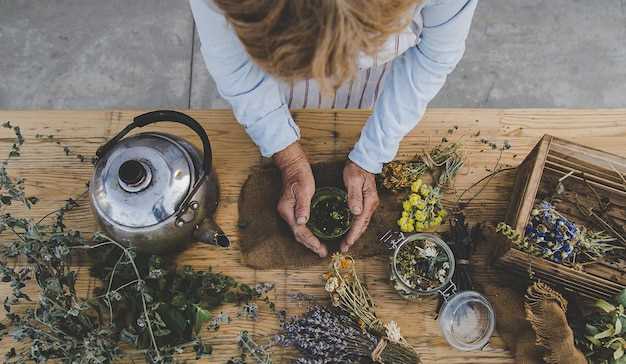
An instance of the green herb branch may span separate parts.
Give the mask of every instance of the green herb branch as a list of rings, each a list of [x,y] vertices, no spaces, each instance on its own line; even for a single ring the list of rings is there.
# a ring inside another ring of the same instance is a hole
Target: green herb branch
[[[144,289],[144,283],[132,255],[131,255],[130,250],[123,245],[109,237],[101,233],[96,233],[95,239],[100,238],[107,240],[104,242],[94,245],[73,246],[72,249],[93,249],[109,245],[113,245],[122,250],[127,257],[129,262],[132,266],[137,277],[137,281],[134,281],[140,294],[143,307],[144,316],[147,324],[150,338],[158,362],[161,361],[160,351],[155,339],[152,324],[146,303],[146,299]],[[110,301],[111,287],[114,274],[112,274],[109,282],[109,286],[105,296],[107,299],[107,303],[111,308]],[[116,291],[131,285],[128,283],[123,286],[117,288]],[[115,267],[116,267],[121,259],[119,259]],[[111,310],[111,318],[112,316],[112,308]]]

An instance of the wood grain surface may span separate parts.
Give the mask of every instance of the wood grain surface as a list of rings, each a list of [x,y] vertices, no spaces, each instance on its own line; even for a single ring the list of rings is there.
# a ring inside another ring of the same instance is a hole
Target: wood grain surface
[[[437,144],[444,137],[452,141],[462,139],[468,159],[454,187],[445,198],[453,203],[456,194],[490,172],[499,158],[502,165],[517,166],[545,132],[550,134],[621,155],[626,157],[626,110],[502,109],[433,109],[428,111],[420,124],[403,140],[398,157],[407,158]],[[61,206],[69,196],[76,197],[83,192],[92,172],[89,160],[99,145],[143,111],[132,111],[0,111],[0,123],[8,121],[20,127],[26,140],[21,157],[9,163],[10,174],[25,177],[28,191],[42,199],[31,212],[35,219]],[[321,259],[319,265],[307,269],[262,271],[249,269],[240,264],[236,223],[238,194],[251,166],[269,162],[261,158],[256,148],[233,118],[231,112],[226,110],[184,111],[201,123],[207,131],[212,143],[215,167],[219,176],[222,194],[216,218],[218,222],[235,243],[227,251],[196,243],[178,256],[177,263],[201,269],[211,267],[247,283],[272,282],[277,286],[270,296],[279,309],[287,309],[289,314],[302,313],[303,305],[289,297],[291,293],[303,292],[325,300],[325,295],[320,278],[328,262]],[[437,300],[433,298],[415,304],[402,300],[389,285],[386,256],[357,261],[357,267],[368,286],[382,318],[398,320],[406,338],[420,353],[424,362],[468,363],[510,363],[512,358],[497,333],[485,351],[467,353],[454,350],[447,345],[434,318]],[[369,111],[293,111],[302,132],[302,144],[312,161],[322,161],[346,155],[358,137],[361,127],[369,115]],[[215,333],[204,331],[203,336],[214,348],[214,354],[205,362],[222,363],[237,354],[236,337],[240,330],[247,330],[261,341],[277,331],[278,323],[273,314],[261,302],[259,319],[255,321],[236,319]],[[503,221],[513,184],[513,174],[508,173],[494,179],[465,211],[472,221]],[[80,207],[67,214],[68,226],[88,232],[97,228],[83,197]],[[75,264],[80,276],[77,286],[82,295],[90,297],[96,282],[89,278],[85,261],[78,259]],[[173,133],[189,139],[199,147],[199,139],[184,127],[167,123],[147,129]],[[486,260],[479,256],[474,259],[476,275],[488,280],[496,280],[498,275],[480,267]],[[0,132],[0,154],[7,152],[13,142],[12,131],[2,128]],[[501,145],[506,139],[513,147],[500,155],[499,149],[493,149],[481,139]],[[286,362],[294,353],[278,349],[273,356],[275,362]],[[7,339],[0,343],[0,354],[5,352],[13,343]],[[238,308],[226,305],[223,310],[235,318]],[[3,283],[0,287],[0,297],[4,297],[11,289]],[[54,139],[36,138],[37,134],[54,135]],[[85,155],[88,161],[80,162],[74,153]],[[192,353],[181,355],[180,360],[193,358]],[[68,157],[62,147],[67,146],[72,150]],[[130,358],[142,359],[137,353]]]

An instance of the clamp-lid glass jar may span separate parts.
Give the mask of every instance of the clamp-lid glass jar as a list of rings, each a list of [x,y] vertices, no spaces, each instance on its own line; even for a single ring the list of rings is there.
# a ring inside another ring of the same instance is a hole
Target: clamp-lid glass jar
[[[479,293],[474,291],[457,292],[457,286],[452,282],[455,266],[454,256],[448,245],[435,234],[419,233],[406,236],[401,233],[389,231],[380,239],[390,251],[390,279],[396,291],[404,298],[410,300],[417,300],[424,297],[440,295],[445,300],[438,314],[438,322],[446,339],[451,346],[463,351],[479,350],[487,345],[495,328],[495,314],[493,308],[486,298]]]

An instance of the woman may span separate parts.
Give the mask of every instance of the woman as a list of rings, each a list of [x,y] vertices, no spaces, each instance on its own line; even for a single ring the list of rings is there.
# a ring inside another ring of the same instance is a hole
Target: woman
[[[381,172],[383,164],[392,160],[402,139],[420,120],[428,103],[438,92],[464,53],[465,43],[478,0],[190,0],[201,43],[203,57],[221,95],[231,104],[236,117],[259,148],[262,155],[272,158],[282,173],[283,193],[276,209],[291,227],[297,240],[322,257],[327,256],[328,250],[306,227],[315,184],[307,158],[298,142],[300,133],[289,112],[289,108],[368,108],[374,105],[373,113],[365,124],[358,141],[350,153],[343,174],[344,183],[348,191],[348,204],[356,219],[341,245],[341,251],[347,251],[364,232],[378,203],[374,175]]]

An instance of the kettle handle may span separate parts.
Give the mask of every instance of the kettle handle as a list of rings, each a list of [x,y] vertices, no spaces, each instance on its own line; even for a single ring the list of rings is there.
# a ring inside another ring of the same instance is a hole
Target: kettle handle
[[[125,136],[132,130],[139,127],[143,127],[153,123],[169,121],[182,124],[192,129],[201,139],[203,147],[203,169],[205,174],[209,174],[212,167],[212,152],[211,147],[207,133],[198,122],[189,116],[180,112],[169,110],[161,110],[145,113],[135,117],[132,122],[106,143],[97,150],[96,156],[101,157],[112,145],[116,143]]]

